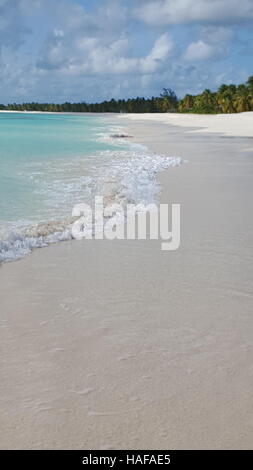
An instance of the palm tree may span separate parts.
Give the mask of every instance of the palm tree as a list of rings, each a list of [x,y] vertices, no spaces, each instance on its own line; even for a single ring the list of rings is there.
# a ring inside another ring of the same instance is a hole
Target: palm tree
[[[224,84],[222,84],[218,89],[218,94],[222,95],[223,94],[226,92],[227,92],[228,88],[228,85]]]
[[[237,112],[241,112],[250,111],[251,107],[250,98],[249,92],[247,86],[243,84],[242,84],[237,87],[237,91],[234,98],[234,105]]]
[[[247,87],[251,90],[253,90],[253,75],[249,77],[246,83]]]
[[[193,108],[194,104],[194,99],[192,95],[188,94],[186,94],[184,98],[180,101],[178,108],[180,112],[189,111]]]
[[[250,76],[247,81],[246,84],[246,85],[248,89],[249,95],[250,109],[253,110],[253,76]]]
[[[209,89],[205,89],[204,92],[194,97],[194,107],[198,113],[203,113],[207,114],[214,113],[217,111],[216,98],[215,93],[212,93]]]
[[[217,96],[217,103],[221,112],[224,113],[232,113],[236,111],[235,107],[234,106],[234,95],[229,87],[224,88],[224,86],[222,86],[221,88],[220,86]]]
[[[178,100],[176,95],[174,91],[169,88],[165,88],[164,87],[163,92],[160,96],[161,100],[161,108],[162,112],[172,111],[176,109]]]

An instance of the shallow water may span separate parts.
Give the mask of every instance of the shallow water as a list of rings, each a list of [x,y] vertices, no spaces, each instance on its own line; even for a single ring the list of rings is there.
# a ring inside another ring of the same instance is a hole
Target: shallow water
[[[71,238],[70,221],[73,205],[83,202],[92,204],[96,195],[103,195],[110,201],[138,203],[146,204],[154,201],[159,189],[155,176],[157,172],[180,162],[173,158],[150,154],[145,147],[132,143],[130,139],[112,138],[113,134],[123,132],[115,118],[106,116],[58,114],[0,113],[0,262],[14,260],[28,254],[33,248],[46,245],[52,242]],[[36,225],[43,223],[42,227]]]

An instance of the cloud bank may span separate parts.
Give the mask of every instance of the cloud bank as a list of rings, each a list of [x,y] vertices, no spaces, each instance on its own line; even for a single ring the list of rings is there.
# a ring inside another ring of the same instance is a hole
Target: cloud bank
[[[163,87],[172,87],[181,97],[184,93],[197,92],[203,87],[215,88],[224,81],[243,81],[251,74],[253,23],[253,0],[176,0],[138,0],[95,0],[91,2],[80,0],[0,0],[0,102],[6,102],[34,100],[43,101],[96,101],[106,99],[142,95],[147,96],[159,93]]]
[[[160,0],[154,1],[141,1],[141,5],[135,9],[135,12],[138,17],[149,24],[176,24],[202,23],[211,24],[237,24],[247,22],[253,18],[253,4],[252,0],[224,0]]]

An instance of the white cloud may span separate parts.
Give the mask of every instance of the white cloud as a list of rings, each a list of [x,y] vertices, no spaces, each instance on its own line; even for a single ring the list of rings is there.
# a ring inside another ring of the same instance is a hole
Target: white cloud
[[[189,44],[183,56],[184,60],[193,61],[207,60],[213,58],[217,58],[226,56],[228,51],[228,44],[231,39],[233,35],[232,31],[228,28],[222,27],[207,26],[199,29],[199,34],[201,37],[200,39]]]
[[[141,68],[144,73],[151,73],[157,70],[160,64],[161,64],[169,57],[172,52],[174,48],[174,44],[171,38],[167,32],[157,39],[151,51],[146,58],[142,59],[140,63]]]
[[[216,51],[215,47],[208,44],[201,40],[199,40],[199,41],[191,43],[187,48],[186,53],[185,51],[184,57],[185,59],[190,61],[201,60],[206,60],[210,58],[215,55],[216,55]]]
[[[77,75],[106,74],[153,73],[163,66],[166,60],[173,51],[174,44],[168,33],[161,35],[155,42],[150,52],[145,57],[135,57],[130,53],[131,49],[128,38],[124,37],[115,40],[107,38],[106,40],[102,37],[91,37],[83,35],[75,37],[74,33],[66,34],[60,33],[57,29],[51,36],[45,45],[38,63],[39,69],[55,69],[62,70],[65,74]]]
[[[165,0],[156,0],[147,1],[141,0],[140,5],[135,10],[135,14],[138,18],[151,25],[156,24],[160,25],[167,24],[207,23],[212,24],[225,24],[234,23],[236,24],[253,18],[253,4],[252,0]]]

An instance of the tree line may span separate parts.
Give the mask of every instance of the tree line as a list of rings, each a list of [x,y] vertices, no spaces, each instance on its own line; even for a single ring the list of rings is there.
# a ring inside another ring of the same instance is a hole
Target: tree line
[[[218,113],[234,113],[248,111],[253,111],[253,76],[250,76],[245,84],[235,85],[221,85],[217,91],[213,92],[208,89],[197,95],[186,94],[184,98],[179,100],[173,90],[169,88],[165,88],[159,97],[146,98],[140,97],[135,98],[105,101],[98,103],[86,103],[85,101],[78,103],[74,103],[66,102],[62,104],[46,103],[37,103],[37,102],[17,104],[0,105],[0,110],[23,111],[62,112],[77,112],[81,113],[85,112],[102,113],[110,112],[115,113],[159,113],[172,112],[213,114]]]
[[[236,113],[249,111],[253,111],[253,76],[250,76],[245,84],[236,85],[232,84],[228,85],[224,84],[220,86],[217,92],[212,92],[208,89],[204,90],[201,94],[196,95],[186,94],[184,98],[178,102],[178,112],[203,113],[207,114],[224,113]]]

